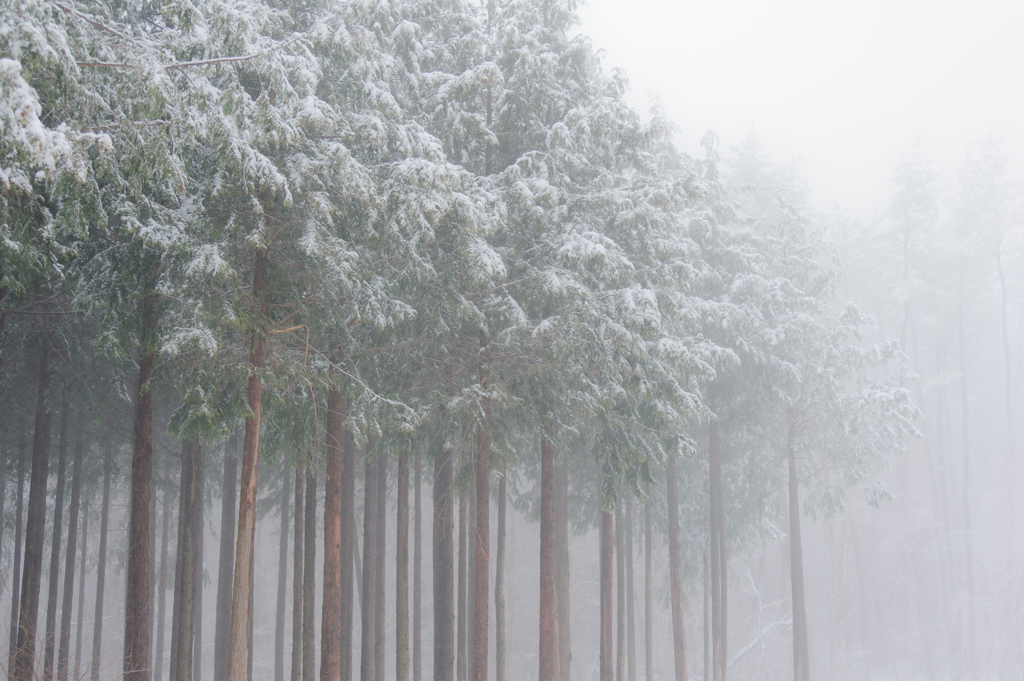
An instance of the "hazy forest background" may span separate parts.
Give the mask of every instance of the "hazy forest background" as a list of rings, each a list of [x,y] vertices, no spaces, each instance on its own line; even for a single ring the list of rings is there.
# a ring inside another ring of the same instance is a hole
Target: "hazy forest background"
[[[638,112],[624,71],[605,67],[573,0],[191,0],[0,0],[0,613],[2,673],[12,679],[400,681],[739,679],[1014,679],[1024,677],[1024,580],[1017,457],[1024,367],[1024,185],[1009,145],[992,133],[957,151],[958,168],[943,170],[920,137],[905,140],[882,204],[822,210],[810,195],[807,167],[750,132],[733,140],[677,127],[656,95]]]

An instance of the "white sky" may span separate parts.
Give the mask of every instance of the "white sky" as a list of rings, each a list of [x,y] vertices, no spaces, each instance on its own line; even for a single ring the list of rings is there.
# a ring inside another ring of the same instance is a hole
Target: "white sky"
[[[952,185],[970,142],[994,134],[1002,136],[1019,165],[1024,152],[1024,3],[1005,0],[954,2],[939,0],[699,0],[590,0],[582,9],[582,29],[605,53],[604,68],[623,67],[631,79],[630,101],[640,112],[647,112],[650,91],[657,91],[670,117],[681,126],[680,147],[698,154],[700,137],[709,128],[718,133],[724,154],[754,127],[776,162],[800,158],[810,183],[812,205],[825,209],[837,204],[865,218],[883,207],[890,195],[893,169],[914,138],[920,136],[946,183]]]

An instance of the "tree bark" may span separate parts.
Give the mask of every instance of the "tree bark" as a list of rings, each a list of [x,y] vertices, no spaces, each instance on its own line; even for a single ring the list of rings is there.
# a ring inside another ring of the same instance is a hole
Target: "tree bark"
[[[788,455],[788,473],[790,526],[791,576],[793,619],[793,657],[794,681],[810,681],[808,637],[806,614],[800,527],[800,513],[798,493],[798,482],[794,451],[790,444]]]
[[[193,572],[193,584],[194,588],[193,605],[194,612],[192,681],[201,681],[203,632],[202,624],[203,616],[203,576],[205,525],[205,480],[203,462],[203,451],[197,439],[195,454],[194,493],[193,505],[194,511],[194,536],[195,542]]]
[[[966,357],[963,307],[964,303],[963,280],[963,265],[961,265],[960,298],[958,314],[958,356],[960,379],[959,383],[962,411],[962,452],[963,464],[962,497],[964,524],[965,572],[968,606],[968,639],[970,674],[972,680],[979,679],[977,648],[975,589],[973,571],[973,556],[970,493],[970,436],[969,403],[966,379]]]
[[[627,649],[627,675],[628,681],[636,681],[636,668],[635,603],[633,549],[633,531],[632,500],[626,507],[624,515],[625,527],[624,541],[625,569]]]
[[[432,563],[433,570],[434,654],[434,681],[452,681],[454,668],[454,642],[453,637],[454,621],[453,594],[454,512],[452,464],[452,450],[443,444],[434,462],[434,476],[432,492],[433,508],[433,521],[432,536],[433,540]]]
[[[727,602],[727,574],[724,526],[724,506],[722,500],[722,484],[718,424],[715,418],[709,425],[709,490],[711,543],[712,635],[713,677],[714,681],[725,681],[727,670],[726,644],[727,634],[726,616]]]
[[[88,499],[83,508],[81,533],[82,543],[81,561],[79,573],[79,587],[78,610],[76,629],[75,662],[74,677],[75,681],[80,681],[82,667],[81,663],[85,605],[85,590],[87,571],[87,549],[89,506]]]
[[[22,573],[18,622],[17,648],[13,662],[12,678],[18,681],[32,681],[34,674],[35,637],[36,637],[46,510],[45,503],[50,445],[51,415],[46,411],[45,397],[49,383],[50,341],[44,335],[40,340],[39,377],[37,387],[37,401],[27,520],[25,534],[24,564]]]
[[[340,653],[342,681],[352,681],[354,661],[353,651],[354,615],[354,571],[357,564],[354,548],[356,539],[355,506],[356,472],[357,468],[355,446],[350,432],[344,431],[342,435],[341,522],[340,566],[341,588],[341,630]]]
[[[476,451],[473,449],[469,466],[469,478],[464,488],[467,496],[466,505],[466,599],[466,626],[465,630],[466,640],[466,678],[471,680],[473,667],[473,642],[475,630],[474,624],[475,612],[475,563],[476,547],[475,522],[476,513],[475,508],[475,473]]]
[[[384,630],[385,608],[385,584],[386,562],[385,558],[386,536],[386,488],[387,462],[382,453],[378,456],[377,477],[377,495],[375,528],[376,534],[376,548],[374,591],[376,602],[374,610],[374,650],[376,657],[374,669],[376,681],[384,681],[385,665],[385,635]],[[376,448],[377,436],[371,435],[371,447]]]
[[[467,555],[467,506],[466,491],[463,487],[459,493],[458,515],[459,529],[458,563],[457,604],[458,612],[456,654],[456,681],[466,681],[467,645],[467,577],[466,573],[468,564]]]
[[[11,601],[11,615],[9,645],[9,660],[13,660],[17,650],[17,637],[19,612],[24,519],[23,521],[24,503],[24,482],[26,462],[25,429],[21,428],[19,439],[19,456],[17,466],[16,517],[15,524],[14,559],[12,572]]]
[[[288,539],[291,487],[286,476],[282,481],[281,500],[281,525],[279,542],[279,562],[275,638],[275,681],[284,681],[285,643],[287,584],[288,550]]]
[[[302,607],[303,625],[303,635],[302,639],[303,651],[302,663],[303,673],[303,681],[314,681],[315,675],[315,535],[317,504],[316,500],[317,480],[312,470],[307,468],[306,477],[304,510],[305,514],[303,584],[303,603]]]
[[[70,635],[74,588],[75,562],[77,548],[78,522],[81,499],[81,485],[85,429],[84,410],[79,409],[75,425],[76,434],[72,472],[71,496],[68,523],[68,531],[61,616],[60,634],[58,650],[57,678],[61,681],[67,681],[70,657]]]
[[[625,584],[624,533],[622,511],[622,491],[617,489],[618,503],[614,512],[615,532],[616,583],[616,605],[615,609],[616,629],[616,681],[624,681],[626,672],[626,623]]]
[[[302,601],[304,573],[303,564],[304,535],[303,531],[304,512],[303,501],[304,491],[303,486],[305,473],[303,464],[301,460],[295,471],[294,496],[294,528],[293,563],[293,598],[292,621],[292,645],[290,681],[302,681],[302,619],[303,605]]]
[[[366,459],[364,480],[363,557],[363,587],[361,635],[360,681],[374,681],[376,657],[375,644],[375,611],[376,606],[375,583],[376,534],[375,529],[377,495],[376,474],[378,459]],[[367,456],[371,450],[367,445]]]
[[[506,681],[505,618],[504,576],[505,550],[507,477],[503,471],[501,478],[498,496],[497,542],[496,551],[495,584],[496,676],[496,681]]]
[[[613,514],[603,510],[600,513],[600,537],[599,558],[600,568],[600,681],[614,681],[613,646]]]
[[[143,302],[143,318],[139,341],[140,352],[132,460],[131,511],[128,536],[128,568],[125,610],[125,643],[123,665],[125,681],[148,681],[150,674],[149,665],[150,615],[150,550],[149,541],[151,485],[153,457],[152,435],[153,409],[153,392],[150,383],[156,360],[156,353],[151,347],[150,333],[156,322],[156,313],[153,300],[148,297]]]
[[[52,527],[50,563],[49,568],[46,631],[44,645],[44,678],[48,680],[53,679],[57,631],[56,624],[61,542],[63,521],[64,492],[66,483],[66,460],[70,404],[68,391],[65,386],[59,430],[57,485],[55,491],[54,517]]]
[[[229,438],[224,448],[221,518],[216,616],[215,627],[214,678],[218,680],[225,678],[227,672],[228,642],[230,635],[230,626],[233,580],[235,532],[235,511],[237,500],[237,426]]]
[[[568,471],[566,466],[556,464],[554,470],[554,499],[553,503],[555,542],[555,586],[557,598],[559,646],[559,673],[561,681],[570,681],[571,649],[570,626],[571,615],[570,608],[570,578],[568,516]]]
[[[422,447],[416,446],[414,456],[414,490],[413,565],[412,659],[411,664],[413,681],[422,681],[421,670],[421,634],[422,630],[421,615],[421,604],[422,600],[421,587],[422,554],[421,531],[422,510],[421,505],[422,455]]]
[[[409,681],[409,618],[408,597],[409,593],[408,574],[409,561],[408,548],[409,507],[408,490],[408,475],[409,453],[407,447],[400,456],[398,464],[396,523],[396,607],[396,681]]]
[[[478,437],[478,443],[475,467],[475,528],[474,583],[472,662],[471,672],[473,681],[487,681],[488,674],[489,584],[490,528],[489,512],[490,488],[490,453],[491,443],[490,402],[488,397],[483,397],[482,402],[484,418]],[[487,391],[486,372],[482,388]]]
[[[166,590],[170,517],[170,495],[165,491],[162,506],[162,527],[160,568],[158,590],[158,603],[157,626],[154,663],[155,667],[154,674],[155,681],[161,681],[164,667],[164,653],[166,610]]]
[[[179,592],[176,596],[176,619],[174,623],[177,643],[175,648],[171,681],[191,681],[195,624],[195,592],[197,529],[195,525],[197,500],[196,493],[201,453],[197,436],[183,441],[181,481],[181,491],[179,503],[179,516],[184,520],[178,524],[182,529],[177,560],[180,565]]]
[[[709,681],[711,674],[710,615],[710,582],[708,554],[706,550],[703,555],[703,572],[702,576],[703,588],[703,616],[702,620],[703,628],[703,681]]]
[[[683,627],[682,577],[679,535],[677,485],[676,470],[676,460],[674,456],[668,456],[667,485],[670,579],[671,585],[671,600],[675,681],[686,681],[686,660],[685,633]]]
[[[553,439],[553,419],[547,417],[541,440],[541,499],[540,522],[540,583],[539,588],[540,610],[539,633],[539,681],[561,681],[559,666],[560,660],[558,618],[558,602],[556,588],[556,536],[554,510],[555,484],[555,460],[557,452]]]
[[[645,559],[645,661],[646,681],[654,681],[653,631],[653,581],[652,542],[652,516],[650,496],[651,491],[649,487],[644,509]]]
[[[99,681],[99,676],[102,648],[103,611],[105,583],[105,572],[107,560],[107,535],[109,516],[110,490],[112,471],[112,460],[108,451],[105,457],[104,466],[104,477],[101,514],[101,522],[97,571],[97,581],[94,617],[93,642],[90,677],[91,681]]]
[[[341,554],[340,550],[341,518],[341,503],[342,447],[344,415],[343,398],[336,386],[328,391],[326,439],[326,471],[324,501],[324,530],[323,534],[324,550],[323,585],[321,630],[321,662],[320,681],[341,681],[340,663],[341,577]]]
[[[250,371],[247,394],[247,404],[251,414],[245,421],[241,483],[236,544],[232,608],[229,638],[227,681],[242,681],[248,677],[248,642],[247,629],[250,618],[253,565],[255,532],[255,509],[257,485],[262,393],[261,372],[264,365],[265,339],[261,329],[254,327],[249,362]],[[268,272],[268,256],[266,248],[259,248],[256,254],[252,290],[257,316],[262,317],[265,313]]]

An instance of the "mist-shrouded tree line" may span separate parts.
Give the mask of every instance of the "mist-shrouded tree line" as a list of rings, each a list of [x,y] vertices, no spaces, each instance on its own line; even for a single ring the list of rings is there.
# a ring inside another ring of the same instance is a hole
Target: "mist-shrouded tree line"
[[[705,678],[1017,677],[1023,668],[1015,436],[1021,364],[1020,194],[995,141],[974,148],[956,182],[945,186],[917,149],[897,169],[891,209],[868,224],[810,210],[799,172],[773,162],[753,135],[724,153],[710,132],[696,158],[674,146],[680,133],[656,103],[644,117],[625,104],[626,76],[603,71],[596,47],[577,30],[576,0],[400,1],[194,0],[190,2],[5,0],[0,20],[0,577],[10,610],[2,667],[9,679],[439,680]]]

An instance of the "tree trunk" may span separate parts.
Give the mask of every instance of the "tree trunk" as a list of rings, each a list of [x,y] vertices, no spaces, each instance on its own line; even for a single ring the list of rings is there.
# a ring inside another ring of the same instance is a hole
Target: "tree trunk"
[[[506,681],[505,618],[504,575],[505,551],[507,476],[503,471],[499,488],[498,502],[497,537],[495,576],[495,610],[496,648],[496,681]]]
[[[676,471],[676,457],[668,456],[667,483],[668,522],[672,620],[674,659],[674,671],[676,681],[686,681],[686,660],[685,633],[683,627],[682,577],[679,533],[677,484]]]
[[[157,565],[156,567],[157,553],[156,543],[157,539],[157,489],[151,478],[149,507],[150,511],[149,544],[148,552],[149,556],[149,563],[148,568],[150,589],[148,607],[147,629],[149,636],[147,643],[149,652],[148,667],[151,678],[156,664],[153,656],[156,648],[155,642],[156,628],[155,623],[156,609]]]
[[[247,681],[253,681],[254,641],[254,625],[255,619],[254,606],[255,586],[254,582],[255,570],[255,527],[254,529],[254,540],[251,551],[252,557],[249,582],[250,586],[249,600],[252,607],[250,607],[247,631],[247,656],[246,667]]]
[[[798,482],[794,452],[790,444],[788,459],[791,571],[793,622],[793,655],[794,681],[810,681],[808,637],[805,602],[800,525],[800,512],[798,494]]]
[[[727,671],[726,644],[727,574],[724,526],[724,506],[722,502],[722,486],[719,439],[717,419],[713,419],[709,425],[709,490],[711,543],[712,631],[713,681],[724,681]]]
[[[375,641],[375,616],[376,598],[374,597],[375,583],[376,534],[375,529],[377,495],[376,470],[379,463],[379,459],[367,459],[365,464],[364,485],[363,562],[363,596],[362,603],[360,681],[374,681],[376,660]],[[371,450],[367,445],[367,456]]]
[[[183,529],[179,539],[179,552],[177,558],[180,576],[179,583],[180,593],[176,594],[176,618],[174,623],[177,644],[175,648],[170,681],[191,681],[195,624],[195,591],[197,531],[195,524],[197,499],[196,494],[201,453],[197,436],[183,441],[181,481],[181,491],[179,503],[179,515],[182,519],[178,526]]]
[[[1007,528],[1007,587],[1004,606],[1005,612],[1006,641],[1003,665],[1005,678],[1019,673],[1019,649],[1016,562],[1017,549],[1016,522],[1016,466],[1015,417],[1013,400],[1011,351],[1007,315],[1008,297],[1006,279],[1002,259],[1000,237],[996,245],[996,262],[1001,294],[1001,335],[1004,365],[1004,410],[1006,421],[1007,498],[1006,502]]]
[[[55,501],[48,583],[48,587],[46,631],[44,645],[44,678],[48,680],[53,679],[54,673],[55,648],[57,633],[56,625],[59,578],[60,554],[63,520],[64,493],[66,480],[66,460],[68,429],[68,422],[70,407],[67,387],[65,387],[59,430],[57,486],[55,492]]]
[[[968,606],[968,639],[970,670],[970,679],[975,680],[980,679],[977,652],[976,613],[975,590],[973,574],[973,561],[970,494],[970,456],[969,403],[966,379],[966,358],[963,310],[964,299],[963,288],[963,273],[961,270],[960,301],[958,319],[958,353],[960,380],[960,393],[962,409],[962,445],[963,467],[962,498],[964,522],[965,572]]]
[[[482,402],[484,418],[478,437],[478,444],[475,468],[475,547],[473,623],[472,665],[471,669],[472,681],[487,681],[488,674],[489,572],[490,540],[489,502],[490,498],[490,451],[491,445],[490,402],[488,397],[483,397]],[[483,388],[487,389],[485,373]]]
[[[434,681],[452,681],[454,661],[453,555],[454,551],[452,451],[443,444],[434,462],[434,476],[432,492],[433,506],[433,540],[432,563],[433,571],[434,653]]]
[[[459,493],[458,517],[459,529],[457,603],[458,613],[456,655],[456,681],[466,681],[467,645],[467,574],[467,506],[466,491],[464,487]]]
[[[284,681],[285,636],[286,618],[288,551],[288,539],[291,486],[287,477],[282,480],[281,501],[281,527],[280,531],[278,585],[275,636],[275,681]]]
[[[32,681],[35,675],[34,662],[36,636],[46,512],[46,490],[50,445],[51,415],[46,411],[45,396],[49,383],[50,341],[44,336],[40,340],[39,378],[37,388],[37,401],[27,520],[25,535],[25,547],[19,607],[17,644],[13,667],[12,678],[18,681]]]
[[[303,634],[302,638],[303,654],[302,661],[303,681],[314,681],[315,675],[315,535],[317,504],[316,500],[317,478],[311,469],[307,469],[306,475],[304,508],[305,516],[304,542],[303,591],[302,615],[303,619]]]
[[[421,503],[422,451],[421,447],[417,446],[414,455],[414,487],[413,572],[412,655],[412,675],[413,681],[422,681],[421,670],[421,604],[422,600],[421,585],[422,552],[421,537],[421,523],[422,517]]]
[[[164,653],[166,610],[166,588],[168,560],[168,553],[170,518],[170,496],[166,491],[163,496],[162,510],[163,514],[159,582],[158,587],[158,607],[156,633],[155,655],[154,660],[155,670],[154,681],[161,681],[164,665]]]
[[[107,535],[109,515],[110,490],[112,471],[112,460],[108,450],[104,463],[104,476],[101,515],[101,522],[97,568],[97,581],[94,617],[93,642],[90,677],[91,681],[99,681],[99,677],[102,648],[103,611],[105,583],[105,572],[107,560]]]
[[[305,473],[303,464],[301,460],[295,471],[294,498],[294,531],[295,535],[293,549],[293,599],[292,622],[292,648],[290,681],[302,681],[302,619],[303,605],[302,601],[304,573],[303,566],[304,532],[303,487]]]
[[[89,506],[88,499],[83,508],[81,533],[82,543],[81,561],[79,573],[79,588],[78,611],[76,630],[74,681],[78,681],[82,678],[81,673],[82,667],[81,662],[85,604],[85,590],[87,571],[87,549]]]
[[[26,462],[25,429],[21,428],[19,439],[19,456],[17,466],[16,512],[14,550],[14,560],[12,572],[11,601],[11,610],[9,659],[13,660],[17,650],[17,637],[20,597],[20,585],[22,561],[23,533],[24,523],[23,519],[24,503],[24,482]]]
[[[620,488],[617,492],[618,500],[614,515],[615,528],[616,590],[616,605],[615,609],[616,629],[616,681],[624,681],[626,669],[626,623],[625,584],[624,533],[622,511],[623,496]]]
[[[226,678],[230,630],[233,578],[235,533],[237,494],[237,426],[229,438],[224,448],[224,454],[218,576],[217,599],[215,629],[214,678],[218,680]]]
[[[632,504],[632,499],[624,512],[625,527],[624,546],[625,553],[626,587],[626,617],[627,639],[627,675],[628,681],[636,681],[636,651],[634,590],[633,537]]]
[[[613,514],[603,510],[600,513],[600,673],[600,681],[614,681],[613,648]]]
[[[261,329],[254,327],[249,361],[250,371],[246,401],[251,414],[245,421],[241,483],[236,544],[232,608],[230,626],[227,681],[242,681],[247,678],[248,642],[247,629],[250,618],[253,565],[255,532],[255,505],[256,501],[262,394],[261,371],[264,365],[265,338]],[[265,312],[268,271],[268,257],[266,248],[259,248],[256,254],[252,290],[257,316],[262,317]]]
[[[203,576],[205,525],[204,515],[205,503],[205,481],[202,449],[197,439],[195,452],[194,495],[193,505],[194,511],[194,531],[195,547],[193,571],[194,600],[193,605],[194,612],[192,681],[201,681],[203,630],[202,626],[203,612]]]
[[[555,542],[555,588],[557,597],[559,646],[559,674],[561,681],[570,681],[571,648],[570,629],[571,614],[570,609],[570,576],[569,553],[568,512],[568,471],[565,465],[556,465],[554,469],[554,499],[553,503]]]
[[[555,485],[555,460],[557,452],[553,439],[553,420],[548,416],[541,440],[541,496],[540,519],[540,574],[539,597],[540,601],[539,634],[539,681],[560,681],[559,656],[558,603],[556,588],[556,535],[554,509]]]
[[[703,555],[703,614],[702,622],[703,626],[703,656],[704,660],[703,669],[703,681],[709,681],[711,674],[710,616],[710,582],[708,554],[706,550]]]
[[[408,548],[409,505],[408,501],[408,473],[409,453],[406,447],[400,456],[398,464],[396,523],[396,634],[396,681],[409,681],[409,647],[408,566],[409,561]]]
[[[81,499],[81,485],[85,431],[84,410],[79,409],[75,425],[76,434],[72,472],[71,496],[68,523],[68,535],[67,542],[59,644],[58,649],[57,677],[59,681],[66,681],[68,676],[70,655],[70,635],[74,588],[75,562],[77,548],[78,522]]]
[[[340,665],[341,573],[340,537],[341,531],[341,480],[343,464],[342,449],[344,414],[343,399],[337,387],[332,387],[328,393],[326,440],[326,471],[324,500],[324,555],[321,633],[321,662],[320,681],[341,681]]]
[[[645,585],[645,661],[646,681],[653,681],[654,677],[653,636],[653,595],[652,530],[652,514],[650,496],[651,491],[649,487],[644,511]]]
[[[125,609],[125,643],[123,665],[125,681],[149,681],[150,602],[150,550],[149,541],[151,485],[153,457],[152,435],[153,415],[153,392],[150,383],[157,355],[150,345],[150,332],[157,321],[153,300],[148,297],[142,303],[143,320],[139,340],[140,354],[131,470],[132,477],[131,507],[128,537],[128,570]]]
[[[384,681],[385,665],[385,636],[384,631],[385,609],[385,584],[386,562],[385,558],[386,536],[386,487],[387,461],[382,452],[378,457],[377,476],[377,494],[375,531],[377,536],[375,548],[377,555],[374,563],[375,567],[374,594],[376,605],[374,609],[374,650],[376,657],[374,668],[376,681]],[[371,434],[371,447],[376,448],[377,438]]]
[[[466,678],[471,680],[473,672],[473,643],[475,632],[474,620],[475,616],[475,591],[476,545],[475,524],[476,513],[475,478],[475,468],[476,453],[474,449],[469,464],[469,478],[464,488],[467,497],[466,506],[466,610]]]
[[[350,432],[344,431],[342,435],[341,522],[340,558],[341,598],[340,654],[342,681],[352,681],[354,661],[353,651],[354,615],[354,571],[356,564],[354,545],[356,540],[355,507],[356,471],[357,467],[354,443]]]

